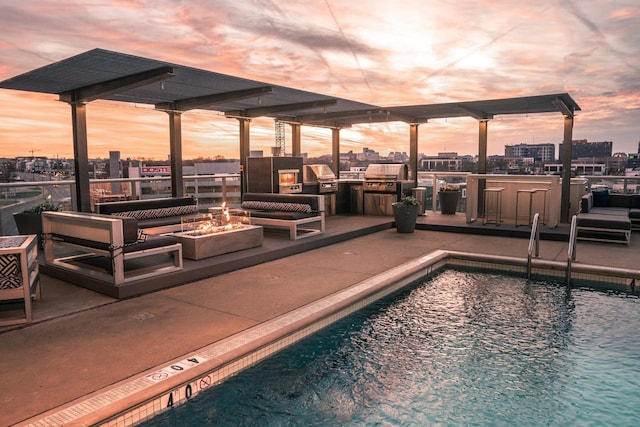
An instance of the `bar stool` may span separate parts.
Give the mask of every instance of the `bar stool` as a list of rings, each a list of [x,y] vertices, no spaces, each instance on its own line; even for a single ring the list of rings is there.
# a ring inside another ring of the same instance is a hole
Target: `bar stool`
[[[503,222],[501,214],[502,198],[502,194],[505,188],[486,188],[483,193],[484,197],[484,207],[483,224],[491,223],[499,225]],[[489,204],[490,200],[493,203]],[[491,215],[493,219],[490,218]]]
[[[527,226],[532,223],[533,215],[533,197],[537,191],[534,189],[521,189],[516,191],[516,217],[515,226],[523,225],[525,224],[520,224],[519,220],[522,218],[527,218]],[[519,213],[520,201],[521,196],[526,197],[528,196],[528,199],[524,199],[528,202],[528,207],[527,211],[525,215]]]
[[[540,213],[540,220],[541,224],[546,225],[546,208],[547,192],[550,190],[547,188],[536,188],[534,189],[536,193],[536,194],[541,193],[542,193],[542,209]]]

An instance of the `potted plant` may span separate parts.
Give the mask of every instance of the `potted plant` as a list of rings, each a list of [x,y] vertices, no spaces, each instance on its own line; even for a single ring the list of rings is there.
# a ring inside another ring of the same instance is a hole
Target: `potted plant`
[[[399,201],[392,204],[393,214],[397,232],[402,233],[410,233],[414,232],[419,208],[419,202],[415,197],[411,196],[403,195]]]
[[[442,214],[455,214],[457,209],[458,202],[460,197],[460,190],[459,186],[450,184],[446,184],[439,188],[438,196],[440,203],[440,209]]]
[[[33,234],[37,235],[41,244],[42,226],[41,212],[46,211],[59,211],[61,207],[51,201],[51,196],[47,196],[49,197],[43,202],[21,212],[14,213],[13,217],[17,227],[18,233],[22,235]]]

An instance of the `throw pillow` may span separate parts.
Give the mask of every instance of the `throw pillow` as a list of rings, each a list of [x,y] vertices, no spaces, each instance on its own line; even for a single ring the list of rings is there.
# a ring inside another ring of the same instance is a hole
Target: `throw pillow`
[[[609,193],[608,189],[604,189],[606,190],[595,191],[591,192],[593,193],[593,207],[608,207],[609,205]]]

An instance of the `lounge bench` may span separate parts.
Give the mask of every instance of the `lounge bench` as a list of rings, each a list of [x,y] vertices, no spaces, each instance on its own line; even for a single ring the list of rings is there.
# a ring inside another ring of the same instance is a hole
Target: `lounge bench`
[[[289,240],[296,240],[324,233],[325,229],[325,214],[324,197],[319,195],[297,194],[262,193],[244,193],[242,201],[242,208],[250,212],[251,216],[251,223],[255,225],[261,225],[266,228],[280,228],[289,229]]]
[[[101,203],[95,203],[95,209],[96,213],[116,216],[121,217],[131,217],[138,220],[138,227],[142,228],[149,234],[156,234],[163,232],[162,227],[181,223],[181,217],[198,213],[197,199],[190,196],[184,197],[162,198],[153,199],[122,201]],[[153,229],[158,229],[157,232]]]
[[[46,265],[104,281],[115,287],[131,281],[161,275],[168,272],[182,270],[182,247],[173,236],[147,236],[139,232],[136,218],[118,218],[108,215],[73,212],[44,212],[42,216],[45,260]]]
[[[640,195],[612,193],[606,191],[596,191],[585,194],[581,199],[581,207],[580,212],[577,216],[577,239],[630,244],[631,229],[640,229]]]

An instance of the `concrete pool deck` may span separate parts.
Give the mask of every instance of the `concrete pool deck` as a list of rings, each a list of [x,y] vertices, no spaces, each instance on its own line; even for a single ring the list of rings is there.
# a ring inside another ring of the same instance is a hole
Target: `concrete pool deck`
[[[0,425],[10,425],[21,422],[177,358],[355,284],[367,278],[415,258],[439,249],[526,258],[528,239],[418,230],[412,234],[401,234],[389,229],[218,276],[126,300],[116,300],[85,290],[76,307],[64,316],[0,333],[0,368],[2,372]],[[636,231],[629,245],[578,243],[577,263],[637,270],[640,257],[640,239]],[[540,241],[540,255],[543,260],[566,262],[568,243],[560,241]],[[65,283],[43,276],[43,290],[46,298],[63,298]]]

